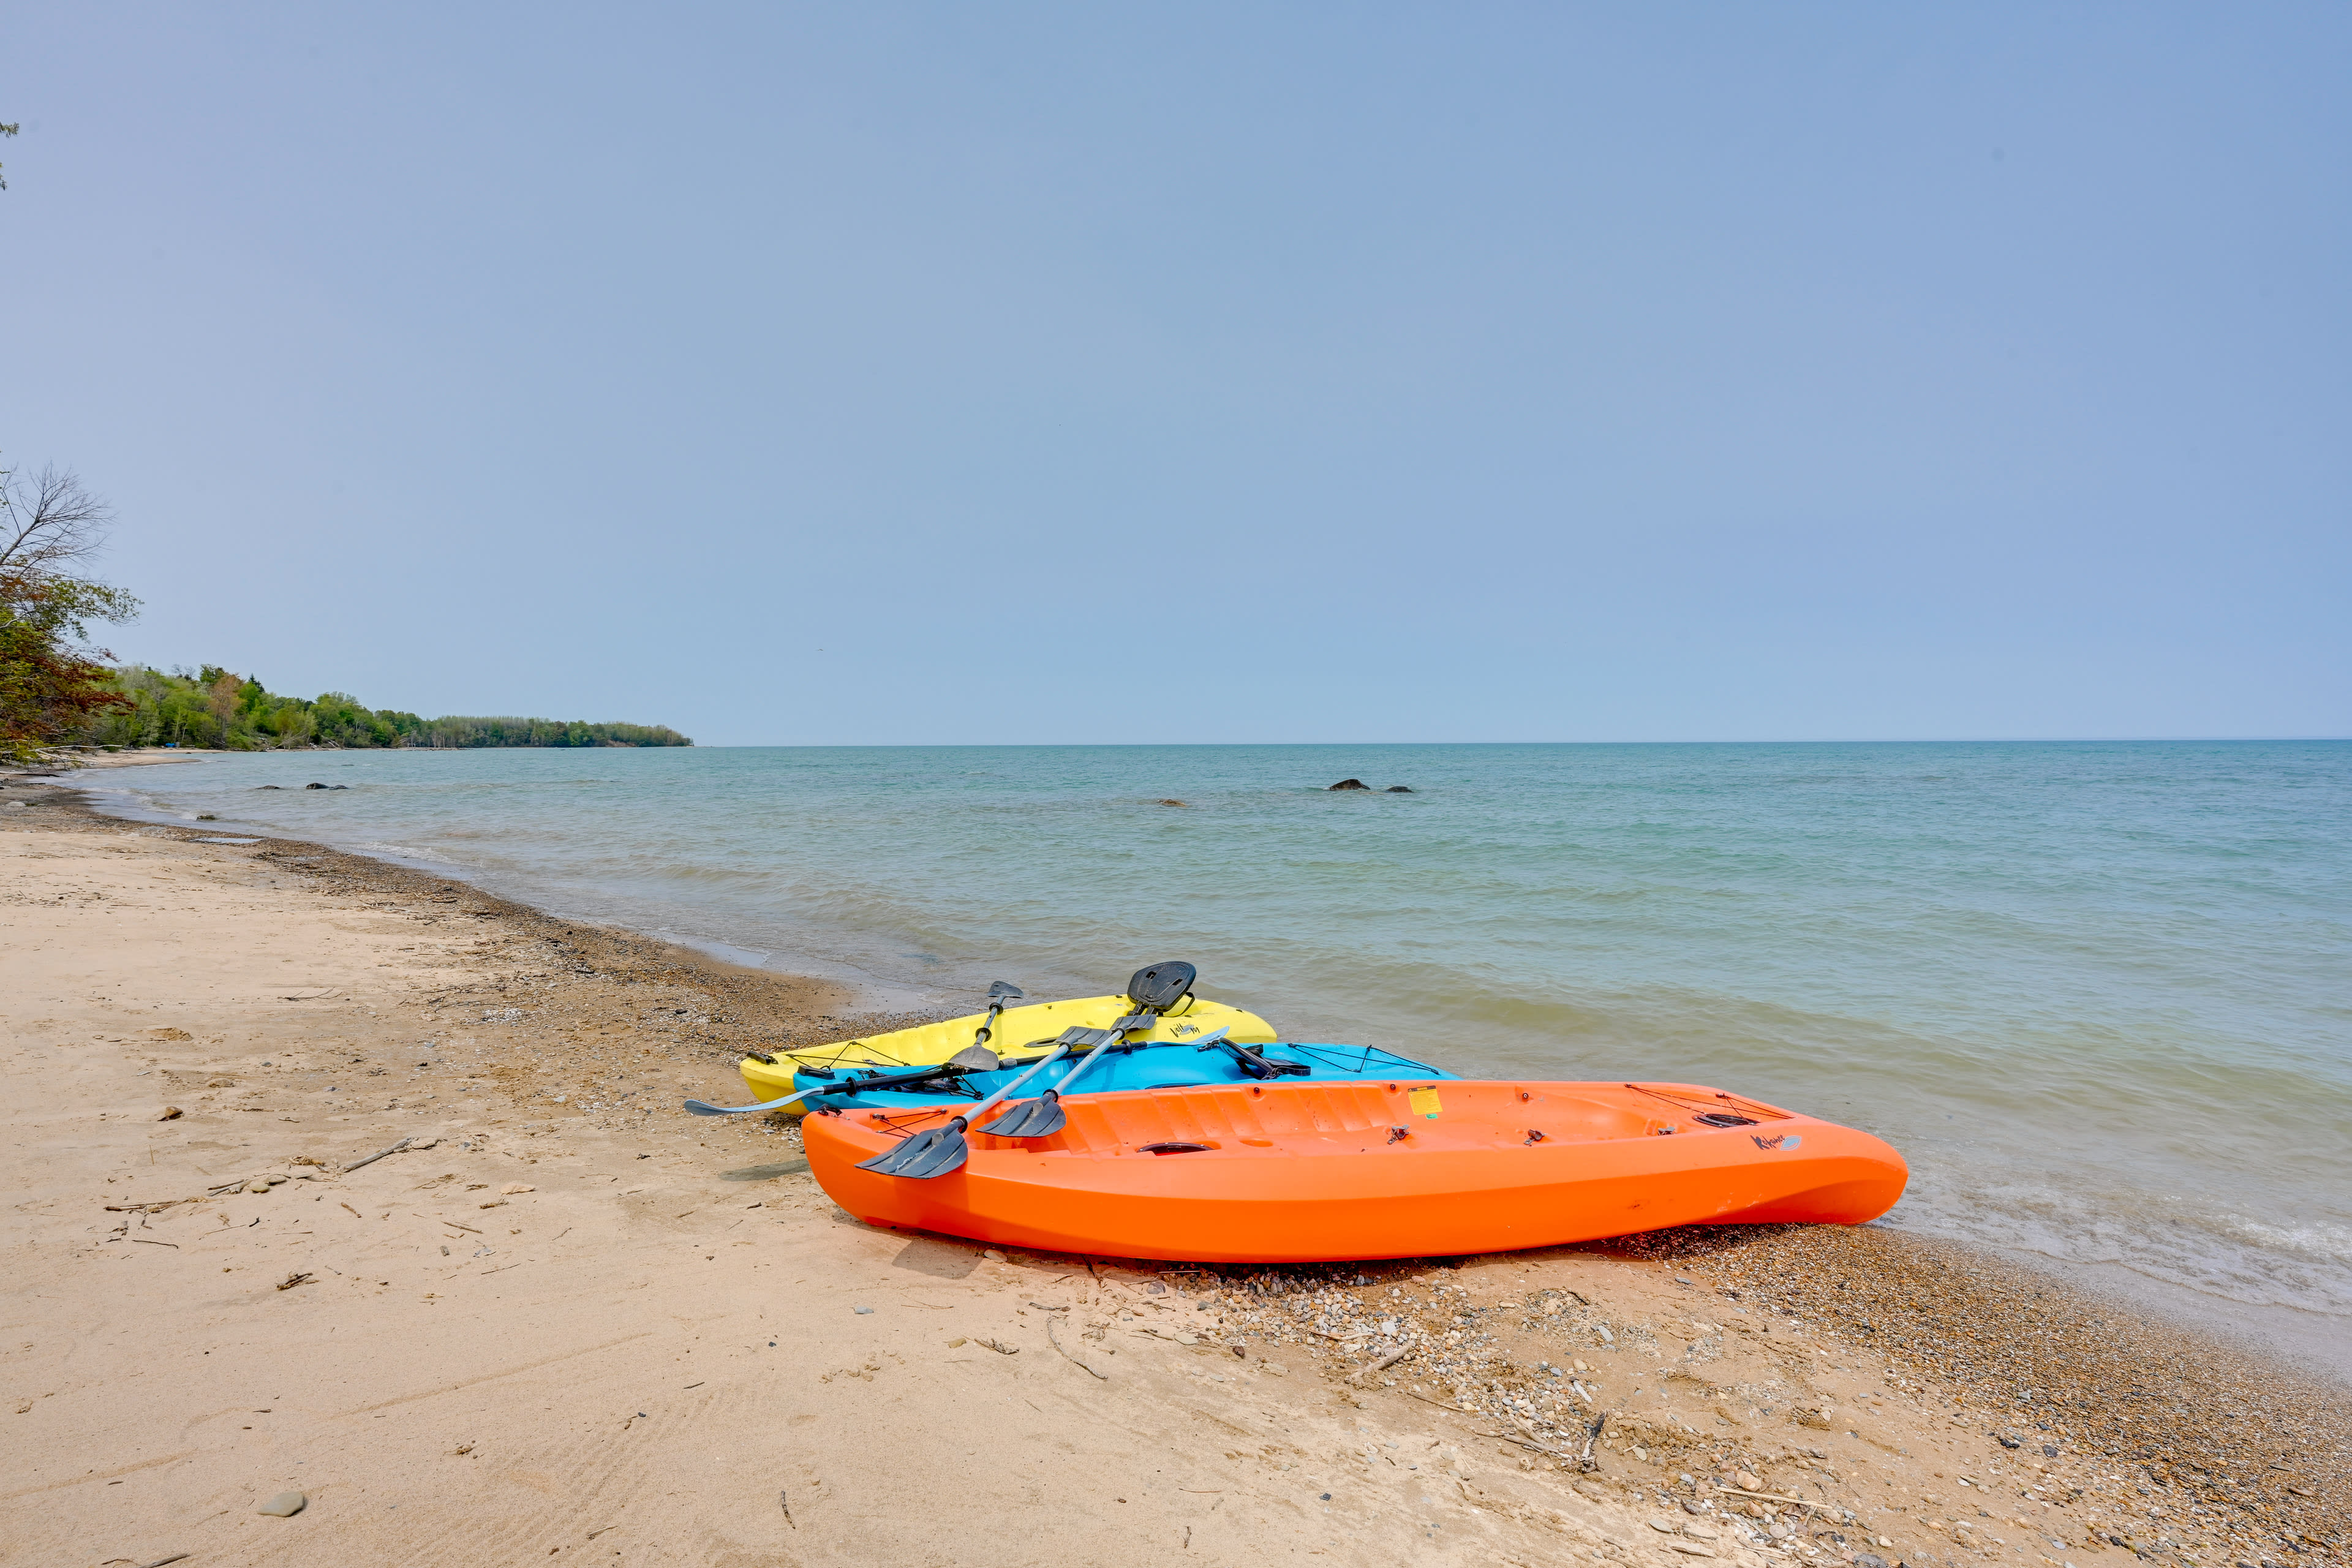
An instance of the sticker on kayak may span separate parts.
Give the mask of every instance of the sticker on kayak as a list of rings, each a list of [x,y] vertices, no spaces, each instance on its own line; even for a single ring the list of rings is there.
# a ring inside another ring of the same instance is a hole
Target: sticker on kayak
[[[1439,1093],[1433,1087],[1412,1089],[1407,1096],[1412,1112],[1433,1120],[1441,1113],[1442,1106]]]
[[[1794,1150],[1801,1147],[1801,1135],[1790,1134],[1769,1137],[1751,1135],[1756,1145],[1760,1150]]]

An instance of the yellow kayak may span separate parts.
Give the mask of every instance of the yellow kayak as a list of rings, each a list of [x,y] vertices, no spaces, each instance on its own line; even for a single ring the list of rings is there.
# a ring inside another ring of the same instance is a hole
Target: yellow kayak
[[[920,1067],[941,1063],[971,1046],[986,1015],[978,1014],[934,1024],[767,1056],[745,1057],[739,1065],[741,1075],[758,1101],[773,1100],[811,1086],[814,1076],[852,1069]],[[1115,994],[1006,1008],[995,1021],[988,1047],[1000,1055],[1025,1054],[1030,1047],[1052,1041],[1070,1027],[1106,1028],[1135,1009],[1127,995]],[[1278,1037],[1271,1026],[1254,1013],[1187,994],[1145,1028],[1126,1037],[1132,1042],[1179,1042],[1224,1028],[1228,1039],[1239,1045],[1272,1044]],[[795,1073],[814,1068],[813,1079],[795,1085]]]

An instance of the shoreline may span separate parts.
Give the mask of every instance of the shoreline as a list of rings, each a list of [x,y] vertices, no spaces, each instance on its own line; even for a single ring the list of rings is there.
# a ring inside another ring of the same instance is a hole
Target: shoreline
[[[815,1191],[789,1128],[685,1119],[680,1093],[730,1094],[737,1047],[854,1034],[838,990],[528,909],[439,877],[289,839],[204,846],[205,828],[142,826],[82,807],[66,779],[0,821],[16,942],[7,1021],[19,1210],[15,1318],[34,1345],[9,1372],[36,1487],[13,1493],[5,1562],[42,1542],[89,1542],[123,1505],[247,1562],[325,1551],[439,1562],[375,1497],[394,1492],[417,1524],[525,1493],[534,1554],[587,1550],[583,1499],[625,1518],[624,1561],[722,1560],[644,1526],[667,1504],[529,1451],[552,1410],[571,1448],[625,1446],[662,1426],[652,1464],[715,1507],[709,1434],[659,1412],[708,1387],[688,1357],[721,1353],[729,1419],[765,1435],[743,1447],[811,1471],[746,1500],[741,1563],[868,1560],[885,1539],[971,1561],[1097,1561],[1134,1534],[1218,1561],[1223,1498],[1262,1511],[1223,1552],[1411,1562],[1458,1547],[1623,1561],[2074,1561],[2117,1550],[2196,1564],[2325,1559],[2344,1539],[2343,1390],[1974,1249],[1885,1230],[1677,1234],[1533,1254],[1395,1264],[1268,1276],[1018,1257],[856,1226]],[[1299,1330],[1291,1286],[1351,1321],[1386,1311],[1446,1332],[1433,1303],[1462,1292],[1486,1358],[1462,1388],[1412,1390],[1419,1360],[1350,1382],[1332,1342]],[[410,1371],[411,1343],[451,1363],[529,1362],[524,1339],[659,1346],[605,1422],[572,1408],[597,1387],[546,1383],[471,1402]],[[222,1502],[265,1419],[305,1396],[260,1387],[290,1364],[355,1389],[342,1415],[319,1397],[288,1486],[352,1442],[352,1463],[292,1521]],[[958,1531],[966,1506],[903,1477],[927,1461],[984,1492],[1039,1462],[1066,1468],[1068,1431],[1108,1458],[1057,1476],[1051,1547],[997,1545]],[[269,1247],[402,1347],[350,1357],[334,1323],[299,1329],[310,1289],[207,1285],[179,1253],[192,1236],[215,1249]],[[1558,1468],[1559,1422],[1497,1416],[1501,1400],[1554,1387],[1529,1358],[1591,1361],[1598,1402],[1645,1442],[1599,1440],[1597,1470]],[[223,1400],[76,1363],[74,1321],[143,1326],[145,1361],[201,1383],[242,1360],[254,1415],[196,1416]],[[485,1442],[368,1430],[383,1396],[404,1410],[464,1403]],[[205,1434],[194,1448],[131,1467],[189,1484],[108,1487],[125,1440],[145,1427]],[[1727,1479],[1743,1468],[1785,1498],[1806,1494],[1801,1544],[1775,1543]],[[892,1384],[992,1435],[984,1456],[951,1431],[898,1426],[873,1403]],[[200,1199],[205,1180],[266,1163],[292,1181]],[[437,1205],[458,1215],[547,1208],[494,1245],[476,1219],[430,1218]],[[405,1134],[440,1147],[338,1172]],[[371,1079],[393,1081],[381,1110],[331,1100]],[[264,961],[310,980],[269,995]],[[673,1524],[698,1541],[713,1529],[707,1506]],[[1561,1333],[1601,1311],[1617,1337]],[[1960,1474],[2031,1485],[1954,1491]]]
[[[2280,1302],[2250,1304],[2116,1260],[2092,1261],[1917,1228],[1900,1214],[1887,1223],[1926,1240],[1956,1240],[2018,1267],[2045,1274],[2076,1290],[2112,1300],[2125,1310],[2295,1366],[2305,1373],[2352,1387],[2352,1341],[2329,1328],[2346,1329],[2352,1321]],[[837,963],[825,967],[823,979],[858,993],[850,1002],[859,1016],[886,1015],[923,1021],[961,1011],[917,984]],[[552,916],[587,929],[634,931],[646,940],[690,949],[719,962],[769,973],[764,954],[732,945],[725,940],[611,925],[593,911],[579,916]],[[92,767],[134,766],[159,761],[194,761],[232,753],[151,750],[91,760]],[[195,829],[197,826],[165,807],[153,814],[92,805],[99,816],[144,825]],[[393,858],[381,850],[347,852],[390,866],[405,866],[428,877],[438,875],[478,889],[470,873]],[[515,907],[543,914],[525,889],[513,900]],[[257,826],[231,829],[277,840],[271,828]]]

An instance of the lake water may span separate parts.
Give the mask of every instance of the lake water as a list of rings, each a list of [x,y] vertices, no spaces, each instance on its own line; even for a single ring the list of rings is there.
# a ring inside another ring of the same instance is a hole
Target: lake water
[[[1040,995],[1114,991],[1144,962],[1181,957],[1200,965],[1202,993],[1261,1011],[1289,1038],[1366,1041],[1480,1076],[1691,1079],[1869,1128],[1911,1159],[1915,1184],[1888,1223],[2135,1274],[2217,1314],[2306,1342],[2352,1341],[2352,742],[735,749],[263,753],[90,775],[115,810],[182,821],[195,814],[442,868],[540,907],[674,937],[782,969],[855,979],[876,1002],[971,1005],[1000,976]],[[1415,793],[1328,793],[1344,776]]]

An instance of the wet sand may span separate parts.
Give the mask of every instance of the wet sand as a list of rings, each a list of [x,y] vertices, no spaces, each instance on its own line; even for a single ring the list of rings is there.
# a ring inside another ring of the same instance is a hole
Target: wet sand
[[[425,875],[287,840],[222,846],[88,816],[63,785],[34,782],[3,795],[0,870],[0,1017],[11,1212],[0,1563],[1096,1563],[1135,1556],[1379,1562],[1913,1563],[2326,1563],[2343,1548],[2344,1391],[1971,1253],[1880,1230],[1685,1232],[1595,1248],[1314,1271],[1211,1273],[982,1250],[854,1223],[813,1185],[790,1124],[687,1119],[680,1098],[739,1099],[739,1050],[871,1030],[835,988],[540,914]],[[255,1511],[287,1489],[309,1499],[290,1519]]]

